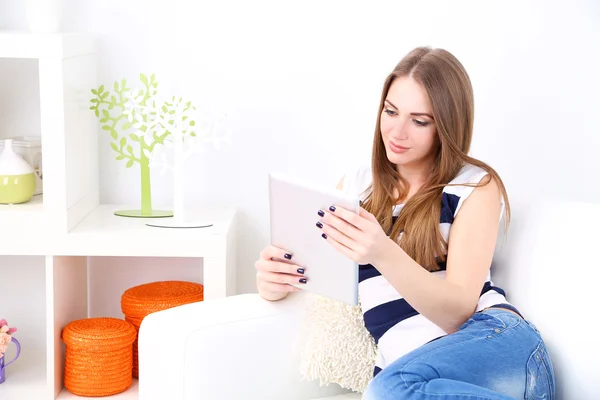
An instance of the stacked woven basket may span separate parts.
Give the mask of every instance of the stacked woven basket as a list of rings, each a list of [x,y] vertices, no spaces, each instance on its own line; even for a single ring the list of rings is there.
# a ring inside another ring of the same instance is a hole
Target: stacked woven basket
[[[156,282],[138,286],[129,289],[122,294],[121,305],[122,311],[125,316],[125,320],[130,322],[138,332],[143,318],[151,313],[194,302],[203,301],[203,286],[192,282],[172,281],[168,282]],[[137,336],[133,346],[133,376],[139,377],[138,362]]]
[[[140,285],[126,290],[121,297],[121,308],[126,320],[111,318],[91,318],[73,321],[64,328],[62,338],[66,345],[65,374],[65,388],[75,395],[91,397],[108,396],[123,392],[132,384],[132,378],[139,376],[138,364],[137,335],[144,317],[152,313],[185,304],[203,301],[203,285],[191,282],[179,281],[162,281]]]
[[[137,335],[136,331],[132,325],[125,321],[113,318],[95,318],[74,321],[68,324],[63,331],[62,337],[66,345],[65,379],[65,387],[74,394],[85,396],[105,396],[119,393],[127,389],[132,384],[132,345]]]

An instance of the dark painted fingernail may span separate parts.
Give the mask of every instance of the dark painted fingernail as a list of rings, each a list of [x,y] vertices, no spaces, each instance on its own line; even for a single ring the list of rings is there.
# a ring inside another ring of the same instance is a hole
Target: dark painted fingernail
[[[335,206],[330,206],[329,209],[330,211],[335,212],[336,208]]]
[[[291,254],[287,253],[283,256],[287,259],[290,260],[291,260],[292,256]]]
[[[298,268],[297,271],[299,274],[304,274],[305,271],[304,268]]]
[[[318,213],[319,216],[324,217],[325,214],[324,213],[322,210],[319,210]]]
[[[327,236],[324,232],[321,236],[325,239],[327,239]]]
[[[301,283],[307,284],[305,283],[307,283],[307,279],[306,278],[302,278],[298,281]]]
[[[318,222],[317,221],[316,226],[319,228],[323,228],[323,227],[322,223]]]

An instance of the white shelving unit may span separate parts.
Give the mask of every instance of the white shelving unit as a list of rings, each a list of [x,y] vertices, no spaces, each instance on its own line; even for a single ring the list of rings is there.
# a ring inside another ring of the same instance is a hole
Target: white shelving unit
[[[176,229],[147,227],[144,219],[117,217],[113,212],[133,205],[99,205],[98,184],[98,123],[88,105],[90,89],[98,86],[96,75],[96,50],[93,37],[83,34],[36,34],[0,31],[0,138],[25,135],[41,137],[45,192],[24,205],[0,205],[0,316],[19,329],[15,336],[22,344],[21,357],[7,369],[7,381],[0,385],[0,400],[78,399],[63,386],[64,350],[61,333],[65,325],[76,319],[104,316],[123,318],[120,309],[120,296],[125,289],[139,284],[158,280],[179,279],[203,283],[205,300],[235,294],[235,238],[236,210],[231,208],[201,208],[189,211],[190,217],[210,221],[214,226],[198,229]],[[108,398],[123,400],[138,399],[136,379],[127,392]],[[15,350],[11,345],[6,358],[11,359]]]

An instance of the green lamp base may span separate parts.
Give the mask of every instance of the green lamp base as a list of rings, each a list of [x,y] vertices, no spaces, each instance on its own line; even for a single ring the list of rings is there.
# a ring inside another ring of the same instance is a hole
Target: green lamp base
[[[161,210],[151,210],[150,212],[146,212],[142,213],[142,210],[119,210],[114,212],[115,215],[124,217],[139,218],[158,218],[173,217],[173,211]]]

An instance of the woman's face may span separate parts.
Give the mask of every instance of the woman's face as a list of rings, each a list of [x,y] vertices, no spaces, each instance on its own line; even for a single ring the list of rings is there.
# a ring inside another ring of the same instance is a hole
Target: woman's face
[[[437,135],[430,102],[427,94],[423,87],[410,77],[402,77],[394,80],[390,86],[380,118],[380,128],[388,159],[398,166],[407,167],[425,167],[433,162],[438,143]]]

